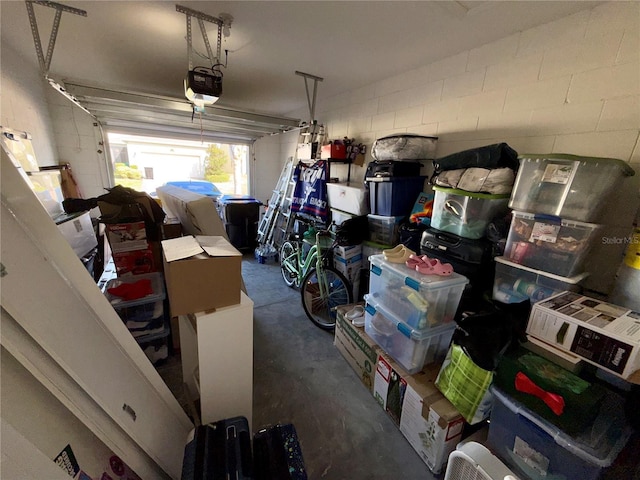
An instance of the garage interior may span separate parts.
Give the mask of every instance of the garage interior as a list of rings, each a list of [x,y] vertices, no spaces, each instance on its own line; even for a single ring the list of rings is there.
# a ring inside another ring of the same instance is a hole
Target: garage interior
[[[83,199],[94,199],[116,186],[109,134],[247,147],[247,191],[223,192],[256,199],[263,219],[287,162],[298,162],[306,128],[322,125],[323,142],[349,140],[366,148],[358,162],[330,162],[329,183],[362,190],[376,141],[392,135],[414,135],[436,139],[433,156],[423,160],[418,174],[431,179],[436,161],[464,151],[505,143],[519,154],[546,154],[615,159],[636,172],[618,185],[592,223],[603,226],[584,266],[589,275],[579,283],[585,295],[604,301],[615,289],[637,221],[640,202],[640,7],[637,2],[534,2],[454,1],[394,2],[271,1],[187,2],[147,1],[99,2],[73,0],[65,2],[13,1],[0,3],[1,92],[0,125],[29,139],[40,171],[68,164]],[[183,367],[185,349],[176,333],[167,358],[153,366],[49,217],[16,173],[3,168],[2,178],[2,422],[3,478],[66,478],[67,473],[52,462],[72,451],[88,479],[114,473],[113,456],[127,465],[119,478],[180,478],[186,437],[206,407],[185,394]],[[444,478],[446,465],[431,466],[362,383],[337,346],[333,330],[318,329],[307,319],[298,290],[284,285],[277,257],[262,258],[248,247],[237,260],[241,297],[251,303],[249,320],[232,335],[252,334],[213,369],[215,400],[237,401],[239,415],[248,417],[252,433],[273,425],[292,423],[297,431],[308,478],[342,479]],[[640,478],[640,468],[635,453],[640,441],[635,430],[614,463],[600,468],[600,479]],[[202,66],[222,83],[218,100],[186,98],[185,75]],[[627,398],[638,398],[635,383],[615,374],[597,380]],[[466,423],[459,438],[486,443],[487,420],[477,425]],[[203,200],[194,194],[172,194],[167,194],[186,209]],[[97,223],[105,211],[93,205],[88,215]],[[217,218],[211,235],[228,235]],[[212,318],[197,310],[192,326]],[[250,386],[233,387],[247,371]],[[236,399],[241,388],[252,398]],[[3,150],[3,167],[11,160]]]

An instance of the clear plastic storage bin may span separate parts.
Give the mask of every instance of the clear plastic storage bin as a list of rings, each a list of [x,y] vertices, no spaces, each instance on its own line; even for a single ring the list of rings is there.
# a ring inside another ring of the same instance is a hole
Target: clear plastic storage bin
[[[368,224],[370,241],[377,243],[388,245],[396,245],[399,240],[399,229],[401,222],[407,217],[403,216],[383,216],[370,214],[367,216],[368,220]]]
[[[369,292],[370,298],[385,309],[400,318],[411,328],[421,330],[432,328],[447,323],[453,322],[456,311],[468,279],[454,272],[451,276],[423,275],[401,264],[387,262],[382,254],[369,257],[370,265]]]
[[[434,328],[419,330],[413,328],[404,322],[400,317],[389,311],[379,304],[373,296],[365,294],[365,331],[380,347],[403,367],[410,375],[418,372],[427,364],[443,360],[446,355],[455,327],[453,322]]]
[[[106,285],[104,291],[106,297],[121,318],[131,328],[144,328],[144,325],[163,315],[163,301],[166,297],[163,276],[160,272],[120,277],[110,280]],[[151,293],[141,298],[130,300],[125,300],[121,297],[109,292],[110,289],[134,284],[141,281],[145,282],[150,281]]]
[[[165,319],[161,327],[143,335],[137,335],[133,332],[134,337],[149,360],[154,364],[166,359],[169,355],[170,323],[168,319]]]
[[[468,192],[456,189],[433,186],[435,194],[431,222],[431,226],[439,230],[452,233],[465,238],[474,239],[483,238],[488,224],[498,215],[503,215],[507,213],[508,209],[509,195],[496,195]]]
[[[414,177],[366,177],[365,181],[369,189],[369,199],[370,213],[375,215],[390,216],[407,216],[410,214],[414,204],[419,195],[423,190],[426,177],[422,176]]]
[[[571,277],[582,273],[584,261],[602,226],[545,215],[540,215],[514,211],[505,249],[504,259],[532,268],[564,277]]]
[[[547,214],[585,222],[597,221],[601,209],[625,177],[634,175],[634,171],[626,162],[617,159],[585,157],[561,154],[550,154],[546,155],[520,155],[520,165],[509,204],[513,210]]]
[[[551,424],[496,388],[492,387],[494,398],[492,408],[487,441],[489,448],[509,466],[521,479],[542,480],[548,479],[585,480],[596,480],[604,468],[610,466],[627,443],[631,433],[630,427],[625,425],[624,411],[621,399],[613,395],[606,398],[595,421],[591,423],[579,434],[571,436]]]
[[[495,276],[493,288],[493,298],[504,303],[519,303],[528,299],[533,303],[545,299],[563,291],[570,291],[577,292],[581,291],[580,283],[589,273],[584,273],[571,277],[563,277],[517,264],[509,261],[502,257],[496,257]]]

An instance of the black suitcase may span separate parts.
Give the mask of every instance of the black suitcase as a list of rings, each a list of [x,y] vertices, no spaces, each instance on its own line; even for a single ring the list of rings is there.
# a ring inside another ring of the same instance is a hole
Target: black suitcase
[[[444,262],[449,263],[453,266],[455,272],[465,276],[469,279],[470,283],[465,292],[469,294],[481,294],[492,287],[494,278],[495,266],[493,258],[493,245],[488,239],[467,239],[451,233],[445,232],[429,227],[422,234],[420,245],[420,253]]]
[[[255,480],[307,480],[307,476],[300,446],[295,428],[292,424],[277,425],[260,430],[254,436],[254,460]]]
[[[391,160],[383,161],[375,160],[368,163],[365,175],[365,179],[371,178],[390,177],[400,177],[419,176],[422,164],[416,161],[399,161]]]
[[[240,480],[254,480],[251,446],[251,436],[247,419],[243,417],[235,417],[196,427],[192,432],[185,447],[181,480],[225,480],[229,479]]]

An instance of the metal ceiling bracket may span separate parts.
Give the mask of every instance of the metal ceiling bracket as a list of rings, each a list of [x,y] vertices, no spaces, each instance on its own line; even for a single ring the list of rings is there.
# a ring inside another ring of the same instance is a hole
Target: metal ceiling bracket
[[[225,14],[219,18],[180,5],[176,5],[176,11],[186,14],[187,28],[187,42],[189,66],[189,70],[193,69],[192,54],[192,42],[191,17],[197,18],[210,61],[214,64],[220,64],[220,62],[223,27],[229,27],[233,19],[231,15]],[[214,57],[205,27],[204,20],[218,25],[216,57]]]
[[[312,123],[315,119],[315,109],[317,93],[317,83],[323,81],[324,78],[298,71],[295,71],[295,74],[304,77],[305,87],[310,115],[310,119]],[[309,87],[307,81],[308,79],[312,79],[314,82],[313,87],[312,98],[309,91]]]
[[[83,10],[71,7],[50,1],[34,0],[25,0],[27,10],[37,55],[42,73],[47,76],[50,66],[61,17],[62,12],[66,12],[86,17],[88,13]],[[36,18],[33,3],[52,8],[56,10],[49,41],[46,56],[44,55]]]

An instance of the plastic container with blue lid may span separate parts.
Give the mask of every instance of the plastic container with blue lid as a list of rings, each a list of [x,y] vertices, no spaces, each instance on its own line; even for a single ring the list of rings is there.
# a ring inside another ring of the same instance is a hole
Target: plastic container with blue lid
[[[597,480],[605,468],[611,465],[629,440],[632,430],[626,423],[622,399],[611,391],[606,397],[595,420],[587,425],[578,433],[570,435],[533,412],[498,388],[492,387],[493,401],[487,441],[489,448],[522,478],[535,480],[564,479]]]
[[[392,263],[385,260],[384,255],[369,256],[370,266],[369,289],[370,297],[376,300],[382,307],[400,318],[412,328],[419,330],[433,328],[453,321],[463,292],[469,281],[466,277],[455,272],[449,276],[425,275],[411,269],[404,264]]]
[[[395,360],[410,374],[417,373],[427,364],[443,360],[446,355],[456,324],[452,322],[433,328],[419,330],[411,327],[395,314],[386,309],[371,295],[365,295],[365,332],[390,356]]]

